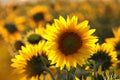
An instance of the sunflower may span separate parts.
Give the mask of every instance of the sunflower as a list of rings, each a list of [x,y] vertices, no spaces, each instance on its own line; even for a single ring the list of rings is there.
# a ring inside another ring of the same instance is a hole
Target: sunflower
[[[14,68],[16,69],[14,69],[16,73],[17,72],[19,73],[17,74],[21,74],[24,76],[20,79],[24,80],[22,79],[27,80],[38,80],[41,74],[45,71],[46,63],[44,62],[42,57],[40,56],[43,54],[43,50],[45,42],[46,41],[42,41],[37,45],[39,46],[27,45],[22,47],[22,50],[19,51],[20,54],[16,55],[15,58],[11,59],[12,62],[14,62],[10,65]]]
[[[19,4],[14,1],[10,2],[7,6],[6,10],[11,13],[16,13],[17,15],[18,12]]]
[[[28,11],[28,16],[30,16],[31,17],[29,22],[30,26],[35,27],[37,26],[38,28],[38,24],[44,24],[45,21],[49,21],[53,18],[52,17],[50,14],[49,8],[46,6],[40,5],[42,6],[38,5],[34,7]]]
[[[89,57],[89,60],[93,60],[95,62],[95,66],[94,66],[96,71],[97,70],[98,70],[99,67],[101,67],[101,70],[104,71],[111,69],[113,69],[113,66],[115,68],[118,62],[117,57],[116,59],[117,55],[116,51],[114,51],[112,46],[110,44],[104,43],[103,44],[99,45],[101,44],[96,44],[95,50],[94,50],[95,52],[96,53],[92,55],[90,59]]]
[[[40,26],[34,30],[32,30],[28,32],[27,33],[24,37],[24,40],[25,44],[38,44],[40,40],[41,41],[43,39],[40,33],[42,32],[42,28],[41,27],[43,26]]]
[[[25,20],[23,16],[19,17],[18,17],[14,15],[12,15],[8,16],[5,20],[1,20],[0,25],[0,33],[7,42],[9,42],[13,43],[16,39],[20,39],[21,37],[21,33],[24,29],[24,25],[23,24]]]
[[[93,29],[89,30],[90,26],[88,26],[88,21],[85,21],[79,24],[77,24],[77,19],[79,19],[75,16],[71,17],[73,18],[71,20],[68,16],[66,21],[63,17],[60,16],[58,21],[56,18],[54,22],[50,27],[50,25],[46,26],[46,30],[44,32],[46,33],[42,34],[43,38],[45,38],[47,41],[45,48],[45,50],[47,50],[49,60],[51,60],[53,65],[54,64],[57,66],[55,67],[60,67],[62,70],[66,65],[66,67],[69,71],[71,66],[76,67],[76,65],[78,62],[81,66],[82,65],[84,64],[86,59],[92,54],[93,54],[92,49],[93,49],[95,44],[94,43],[98,40],[96,36],[92,36],[91,33],[92,35],[95,31],[95,29]]]
[[[120,35],[119,31],[120,33],[120,27],[116,28],[114,28],[112,29],[114,36],[115,37],[107,38],[105,39],[106,43],[111,44],[113,47],[115,51],[116,49],[117,53],[117,57],[120,61],[120,52],[119,54],[120,48],[120,37],[119,33]]]

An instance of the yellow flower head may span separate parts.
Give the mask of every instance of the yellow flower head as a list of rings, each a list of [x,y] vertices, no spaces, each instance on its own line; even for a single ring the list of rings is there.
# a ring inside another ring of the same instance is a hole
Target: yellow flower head
[[[27,45],[22,47],[22,50],[20,50],[18,55],[14,56],[16,57],[10,60],[14,63],[11,64],[11,66],[15,68],[15,72],[18,72],[19,74],[23,74],[23,77],[21,77],[26,79],[24,80],[38,80],[38,77],[43,73],[45,65],[42,60],[41,57],[42,53],[43,55],[43,50],[45,42],[46,41],[42,41],[37,45],[39,46]]]
[[[43,38],[46,38],[44,39],[48,40],[45,47],[46,48],[49,60],[51,60],[53,65],[55,63],[56,66],[61,68],[62,69],[66,66],[67,69],[69,70],[71,66],[76,67],[77,63],[81,65],[83,65],[84,64],[86,59],[93,53],[92,49],[94,48],[95,42],[97,42],[98,39],[94,36],[90,35],[93,34],[95,31],[95,29],[88,30],[90,29],[90,26],[88,26],[88,21],[85,21],[79,24],[77,24],[77,22],[78,18],[75,16],[71,17],[73,18],[71,20],[68,16],[66,21],[63,17],[60,16],[59,19],[55,19],[54,23],[51,27],[50,25],[47,26],[44,34],[42,34]]]
[[[23,24],[25,20],[25,18],[23,16],[19,17],[15,15],[11,14],[11,15],[6,18],[6,19],[1,21],[0,24],[0,33],[7,42],[11,42],[12,43],[16,40],[21,39],[21,32],[24,30],[25,26]]]
[[[24,40],[22,40],[26,43],[24,44],[29,44],[36,45],[42,40],[43,40],[42,36],[41,35],[43,32],[44,31],[43,26],[39,25],[39,27],[33,30],[28,31],[24,36]]]
[[[108,70],[112,68],[113,70],[113,66],[115,69],[117,62],[118,64],[118,61],[116,57],[117,57],[117,55],[116,51],[114,51],[112,46],[110,44],[104,43],[103,44],[99,45],[101,44],[97,44],[95,48],[95,54],[91,56],[90,60],[93,60],[95,62],[96,68],[97,69],[101,66],[102,71],[104,71]]]
[[[31,19],[29,23],[31,26],[35,26],[39,27],[37,26],[40,22],[40,24],[44,24],[45,21],[50,21],[52,18],[51,14],[50,16],[49,8],[46,6],[40,6],[38,5],[32,8],[32,9],[28,11],[28,15],[32,18]]]
[[[24,40],[25,44],[32,44],[32,45],[40,43],[38,42],[42,40],[42,39],[41,35],[36,33],[35,31],[30,31],[24,36]]]

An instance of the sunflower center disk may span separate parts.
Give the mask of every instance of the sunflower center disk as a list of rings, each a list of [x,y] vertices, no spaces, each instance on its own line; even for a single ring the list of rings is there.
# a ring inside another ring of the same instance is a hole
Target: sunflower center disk
[[[33,18],[35,22],[38,22],[44,20],[44,14],[42,13],[35,13],[37,14],[33,15]]]
[[[5,24],[4,26],[7,30],[10,34],[11,32],[11,34],[16,32],[17,31],[18,31],[15,24],[9,23]]]
[[[42,61],[40,57],[41,56],[33,56],[28,62],[27,60],[26,71],[29,75],[28,76],[28,77],[37,76],[37,75],[40,76],[41,74],[41,72],[42,74],[44,70],[44,66],[45,66]]]
[[[42,38],[39,34],[31,34],[28,38],[28,42],[32,44],[38,44],[39,41],[43,39]]]
[[[76,53],[81,46],[82,46],[82,42],[81,38],[77,33],[73,32],[67,32],[63,33],[60,37],[58,42],[59,46],[59,49],[63,54],[68,55]]]

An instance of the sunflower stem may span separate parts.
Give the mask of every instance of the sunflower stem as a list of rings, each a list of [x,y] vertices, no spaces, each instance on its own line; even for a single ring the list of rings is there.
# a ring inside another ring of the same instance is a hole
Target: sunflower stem
[[[51,76],[52,80],[55,80],[55,78],[52,72],[49,68],[45,68],[45,69]]]

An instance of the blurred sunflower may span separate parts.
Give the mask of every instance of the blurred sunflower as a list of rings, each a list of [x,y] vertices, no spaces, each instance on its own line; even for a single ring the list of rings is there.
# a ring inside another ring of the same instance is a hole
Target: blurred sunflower
[[[107,38],[105,40],[107,43],[112,45],[115,51],[116,49],[117,52],[117,57],[120,61],[120,51],[119,53],[120,49],[120,37],[119,33],[120,35],[119,31],[120,33],[120,27],[116,28],[114,28],[112,29],[114,36],[115,37]]]
[[[27,33],[24,37],[24,40],[25,44],[38,44],[40,40],[41,41],[43,39],[40,33],[42,32],[42,26],[40,26],[34,30],[32,30],[28,32]]]
[[[37,46],[30,45],[26,45],[26,46],[21,48],[23,49],[18,52],[21,54],[16,55],[15,58],[11,59],[12,62],[14,62],[10,65],[16,69],[13,70],[19,74],[23,74],[23,77],[20,78],[23,80],[23,79],[26,80],[39,80],[40,75],[46,70],[46,63],[42,56],[41,55],[43,54],[43,50],[45,42],[46,41],[42,41],[39,43],[39,47]],[[49,66],[48,64],[47,66]]]
[[[14,13],[18,14],[17,13],[19,12],[18,7],[19,9],[19,4],[17,2],[13,1],[9,3],[6,8],[7,12]]]
[[[101,70],[104,71],[111,69],[113,69],[113,66],[115,68],[118,62],[117,57],[116,59],[117,55],[116,51],[114,51],[112,46],[110,44],[104,43],[103,44],[99,45],[101,44],[96,44],[95,50],[95,54],[92,55],[90,59],[89,57],[89,59],[94,61],[95,62],[94,67],[94,68],[96,72],[101,65]]]
[[[23,24],[25,20],[25,18],[23,16],[21,17],[13,15],[8,16],[5,20],[1,20],[0,25],[0,33],[4,39],[8,42],[9,42],[13,43],[16,39],[17,40],[21,38],[21,33],[24,29],[25,26]]]
[[[44,5],[43,7],[43,5],[41,6],[38,5],[29,10],[27,14],[29,14],[27,15],[31,17],[29,22],[30,26],[34,27],[38,27],[38,24],[44,24],[45,21],[50,21],[52,18],[52,14],[51,16],[50,11],[48,7]]]
[[[73,18],[71,20],[68,16],[66,21],[63,17],[60,16],[59,19],[60,20],[56,19],[55,20],[54,24],[50,26],[50,25],[47,26],[44,34],[42,34],[43,38],[47,39],[48,40],[46,44],[45,48],[47,51],[49,60],[51,60],[53,65],[55,63],[56,67],[60,67],[62,70],[66,65],[66,67],[69,71],[71,66],[76,67],[77,62],[78,63],[81,65],[83,65],[84,64],[86,59],[92,54],[93,54],[92,49],[93,49],[95,44],[93,43],[97,42],[98,39],[94,36],[90,35],[93,34],[95,31],[95,29],[93,29],[89,30],[90,26],[88,26],[88,21],[85,21],[79,24],[77,24],[77,22],[78,18],[75,16],[71,17]]]

